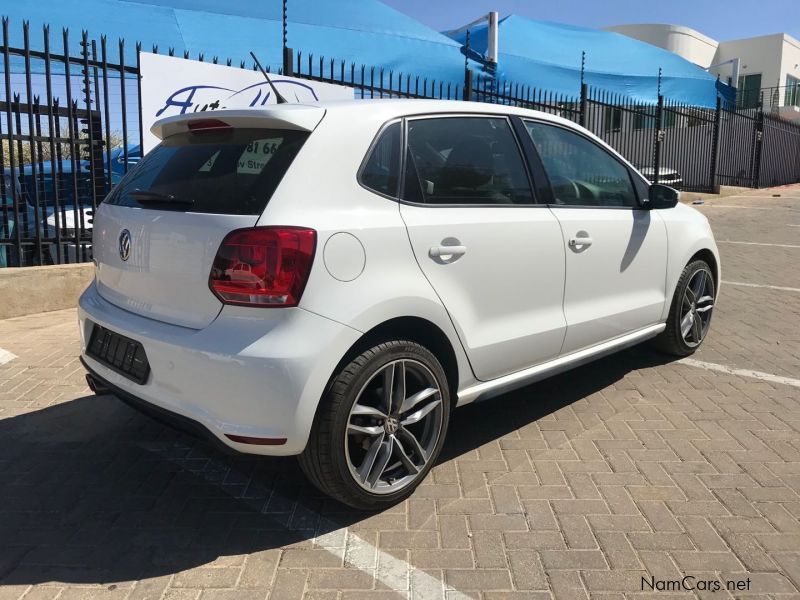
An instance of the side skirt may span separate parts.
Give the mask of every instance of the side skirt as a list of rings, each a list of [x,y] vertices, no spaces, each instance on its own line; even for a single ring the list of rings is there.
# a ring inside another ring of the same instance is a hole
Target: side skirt
[[[461,406],[480,400],[488,399],[519,388],[568,370],[629,347],[636,345],[661,333],[666,327],[666,323],[659,323],[602,343],[508,375],[489,381],[477,383],[460,391],[458,395],[457,406]]]

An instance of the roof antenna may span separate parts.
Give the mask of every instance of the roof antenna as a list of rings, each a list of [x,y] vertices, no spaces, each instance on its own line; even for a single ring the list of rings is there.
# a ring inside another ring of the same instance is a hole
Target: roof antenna
[[[289,102],[279,93],[274,84],[271,80],[268,74],[264,69],[254,53],[251,50],[250,54],[259,70],[261,71],[272,90],[275,95],[277,104],[282,104]]]

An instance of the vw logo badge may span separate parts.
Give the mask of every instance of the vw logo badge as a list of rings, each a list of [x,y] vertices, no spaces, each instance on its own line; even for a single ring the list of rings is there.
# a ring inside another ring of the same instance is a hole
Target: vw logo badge
[[[129,259],[131,250],[131,237],[130,233],[127,229],[123,229],[120,234],[119,239],[119,248],[118,248],[120,257],[123,261],[127,261]]]

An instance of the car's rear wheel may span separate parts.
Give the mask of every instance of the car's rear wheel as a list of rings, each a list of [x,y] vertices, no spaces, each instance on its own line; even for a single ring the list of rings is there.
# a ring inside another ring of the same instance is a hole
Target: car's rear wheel
[[[299,459],[303,471],[320,490],[346,504],[359,509],[379,509],[407,498],[424,478],[437,459],[446,433],[450,410],[450,399],[446,375],[440,363],[430,351],[415,342],[397,340],[382,343],[358,355],[338,372],[321,402],[306,449]]]
[[[709,330],[716,296],[714,275],[710,267],[704,260],[696,260],[686,266],[676,287],[665,329],[655,340],[656,347],[664,352],[678,356],[687,356],[695,352],[703,342]]]

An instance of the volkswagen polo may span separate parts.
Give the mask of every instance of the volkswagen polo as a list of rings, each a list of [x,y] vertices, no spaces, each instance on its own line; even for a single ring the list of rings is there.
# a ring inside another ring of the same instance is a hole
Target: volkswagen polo
[[[409,496],[437,460],[453,409],[521,386],[651,338],[664,351],[683,357],[695,351],[707,335],[720,283],[720,261],[707,219],[679,201],[675,189],[651,184],[625,159],[588,131],[562,118],[519,108],[453,101],[373,100],[220,111],[166,118],[152,128],[161,143],[138,163],[100,205],[94,219],[95,278],[78,302],[83,359],[92,390],[112,393],[149,414],[201,432],[234,451],[266,455],[298,455],[303,471],[322,491],[355,508],[379,508]]]

